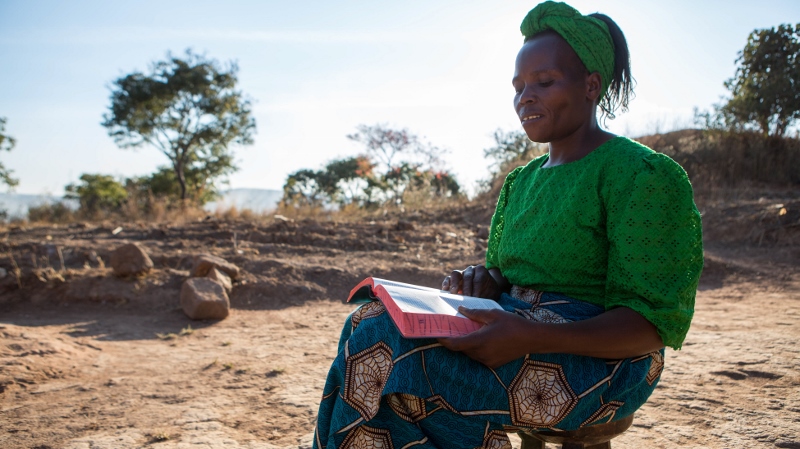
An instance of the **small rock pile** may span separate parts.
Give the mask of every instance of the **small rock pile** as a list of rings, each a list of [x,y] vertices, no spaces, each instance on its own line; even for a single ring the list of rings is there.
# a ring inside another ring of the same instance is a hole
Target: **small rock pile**
[[[180,303],[186,315],[193,319],[224,319],[229,315],[230,303],[228,295],[232,289],[232,283],[239,275],[239,268],[219,257],[208,254],[200,254],[193,257],[190,278],[183,283],[180,294]],[[110,262],[114,274],[121,277],[145,275],[153,268],[153,263],[144,248],[136,243],[128,243],[117,248],[111,253]]]
[[[207,254],[202,254],[194,257],[190,278],[184,282],[181,290],[180,299],[181,305],[186,315],[193,319],[224,319],[229,315],[230,303],[228,295],[232,288],[232,283],[239,275],[239,268],[221,258]]]

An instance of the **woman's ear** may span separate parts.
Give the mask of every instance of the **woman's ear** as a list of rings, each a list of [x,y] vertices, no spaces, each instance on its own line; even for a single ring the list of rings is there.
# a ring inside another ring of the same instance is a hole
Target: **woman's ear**
[[[602,85],[602,80],[601,76],[598,72],[594,72],[587,75],[586,80],[586,93],[587,99],[593,102],[597,102],[600,96]]]

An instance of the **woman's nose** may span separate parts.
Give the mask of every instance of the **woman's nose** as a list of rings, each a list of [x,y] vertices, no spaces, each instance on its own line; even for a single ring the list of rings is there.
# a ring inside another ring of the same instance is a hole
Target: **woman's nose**
[[[519,100],[520,104],[533,103],[539,100],[533,91],[534,90],[526,86],[523,90],[520,95],[520,99]]]

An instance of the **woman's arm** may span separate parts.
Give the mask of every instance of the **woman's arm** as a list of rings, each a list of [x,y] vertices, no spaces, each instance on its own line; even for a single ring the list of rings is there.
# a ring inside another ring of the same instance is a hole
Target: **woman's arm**
[[[451,350],[463,352],[470,357],[492,368],[497,367],[530,353],[563,353],[613,359],[629,358],[662,349],[664,345],[654,326],[637,312],[624,307],[619,307],[587,320],[558,324],[533,322],[509,312],[494,310],[480,310],[460,309],[461,313],[471,319],[486,324],[483,328],[466,336],[440,339],[441,344]]]

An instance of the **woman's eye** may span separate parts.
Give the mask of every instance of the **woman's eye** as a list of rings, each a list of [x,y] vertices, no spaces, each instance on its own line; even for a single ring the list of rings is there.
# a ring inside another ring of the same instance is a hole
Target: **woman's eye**
[[[548,87],[554,84],[554,80],[551,80],[547,81],[539,82],[539,85],[542,87]]]

